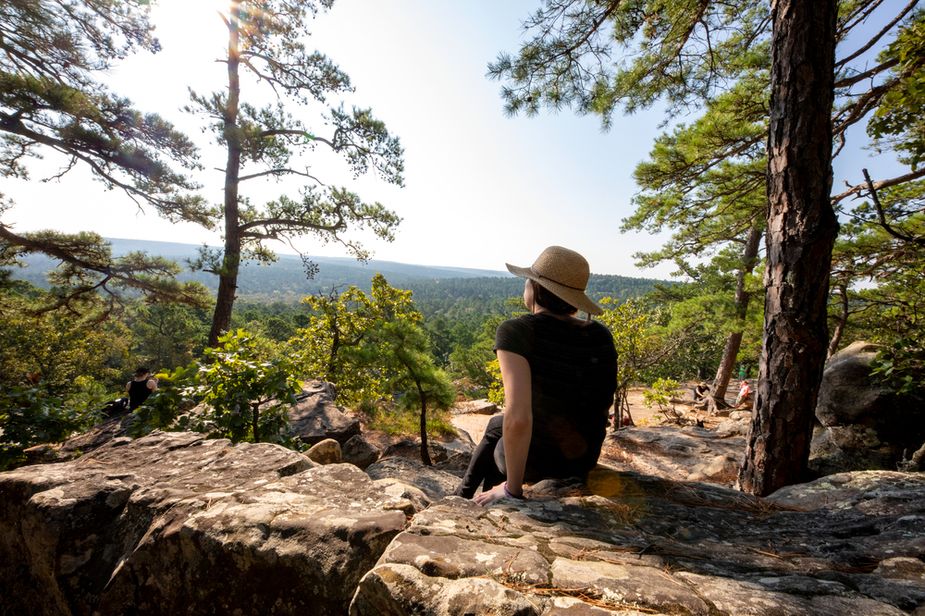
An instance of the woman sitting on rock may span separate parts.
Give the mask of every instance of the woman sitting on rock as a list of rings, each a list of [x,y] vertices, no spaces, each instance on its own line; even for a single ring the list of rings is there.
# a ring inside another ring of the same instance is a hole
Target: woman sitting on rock
[[[530,314],[501,323],[496,333],[495,350],[500,365],[505,397],[505,413],[490,420],[483,438],[477,447],[456,495],[471,498],[481,483],[483,490],[474,500],[481,505],[487,505],[501,498],[523,498],[523,484],[549,478],[584,477],[596,465],[605,435],[609,412],[616,386],[617,359],[612,337],[606,327],[590,320],[590,315],[603,312],[585,293],[589,272],[588,262],[579,253],[553,245],[543,251],[530,268],[522,268],[506,264],[509,271],[525,279],[524,302]],[[589,314],[586,320],[575,316],[579,309]]]

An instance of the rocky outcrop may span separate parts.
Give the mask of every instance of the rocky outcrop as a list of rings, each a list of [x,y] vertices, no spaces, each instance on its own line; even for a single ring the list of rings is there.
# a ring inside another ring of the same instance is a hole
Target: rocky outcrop
[[[97,449],[117,438],[126,437],[139,419],[137,415],[130,413],[126,413],[106,420],[94,426],[85,432],[72,437],[62,443],[48,443],[37,445],[25,450],[26,464],[44,464],[72,460]]]
[[[599,467],[584,485],[547,480],[528,488],[529,501],[504,501],[488,509],[450,495],[459,480],[445,470],[424,467],[413,457],[386,457],[363,472],[352,464],[317,465],[302,454],[269,444],[235,444],[190,433],[155,433],[136,440],[118,436],[77,460],[0,472],[0,614],[248,614],[457,615],[532,614],[578,616],[642,614],[771,615],[893,615],[925,612],[925,473],[859,472],[834,475],[758,499],[721,487]],[[635,435],[637,464],[649,453],[675,451],[704,463],[704,442],[716,456],[730,439],[711,439],[696,428],[674,429],[660,441]],[[650,459],[652,472],[680,473]]]
[[[335,393],[333,386],[329,383],[318,381],[309,381],[303,384],[303,391],[298,402],[289,409],[290,427],[292,434],[303,442],[312,445],[329,438],[336,440],[343,445],[352,437],[360,433],[359,420],[347,416],[334,401]]]
[[[899,396],[893,391],[874,382],[870,376],[871,364],[879,348],[871,343],[855,342],[830,358],[826,363],[815,413],[820,425],[815,429],[809,465],[816,473],[823,475],[852,470],[879,469],[895,470],[904,457],[919,449],[925,442],[925,405],[922,400],[911,396]]]
[[[720,487],[675,482],[599,468],[591,477],[587,488],[539,486],[525,502],[506,501],[488,509],[452,496],[416,515],[409,528],[394,539],[374,569],[364,576],[351,605],[351,616],[391,614],[631,614],[636,613],[724,615],[899,615],[925,605],[921,555],[925,552],[925,475],[880,472],[843,474],[784,491],[762,501]]]
[[[122,436],[73,462],[23,467],[0,475],[0,614],[218,614],[343,614],[361,575],[369,570],[416,509],[411,488],[392,480],[378,483],[349,463],[317,466],[301,454],[270,444],[232,444],[226,440],[209,440],[195,433],[157,433],[132,441]]]
[[[734,432],[728,436],[710,430],[693,426],[683,427],[661,426],[649,428],[631,427],[607,435],[602,452],[602,462],[619,470],[627,470],[678,481],[703,481],[729,486],[734,485],[745,448],[745,440]]]

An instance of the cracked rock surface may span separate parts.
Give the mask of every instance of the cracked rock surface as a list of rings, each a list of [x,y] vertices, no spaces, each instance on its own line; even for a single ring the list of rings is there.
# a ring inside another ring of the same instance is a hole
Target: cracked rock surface
[[[842,473],[781,490],[767,499],[757,499],[717,485],[679,481],[599,466],[584,485],[545,481],[528,488],[529,501],[504,501],[488,509],[448,494],[457,480],[450,474],[406,459],[384,459],[364,472],[352,464],[317,465],[302,454],[271,444],[233,444],[191,433],[154,433],[135,441],[121,436],[73,461],[26,467],[0,474],[0,614],[203,614],[500,615],[602,616],[612,614],[807,616],[924,614],[925,610],[925,474],[878,471]]]
[[[316,465],[301,454],[272,444],[232,444],[226,440],[210,440],[194,433],[155,433],[135,441],[117,440],[73,462],[20,468],[0,475],[0,590],[3,614],[271,614],[343,614],[360,577],[369,570],[416,509],[401,484],[376,482],[352,464]]]
[[[718,486],[674,482],[636,474],[598,468],[583,490],[549,483],[536,486],[534,498],[523,502],[506,501],[487,509],[452,496],[416,515],[408,529],[396,536],[373,569],[361,581],[351,606],[351,616],[382,614],[615,614],[640,613],[710,615],[900,615],[925,606],[925,475],[884,472],[847,473],[781,491],[769,499],[758,500]]]

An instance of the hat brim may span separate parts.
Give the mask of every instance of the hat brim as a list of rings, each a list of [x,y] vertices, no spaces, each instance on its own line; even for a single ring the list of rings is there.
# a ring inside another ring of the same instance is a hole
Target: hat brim
[[[529,279],[539,284],[566,302],[582,311],[592,315],[598,315],[603,313],[603,309],[594,302],[582,291],[561,285],[548,279],[537,276],[531,268],[520,267],[507,263],[505,264],[508,271],[516,276]]]

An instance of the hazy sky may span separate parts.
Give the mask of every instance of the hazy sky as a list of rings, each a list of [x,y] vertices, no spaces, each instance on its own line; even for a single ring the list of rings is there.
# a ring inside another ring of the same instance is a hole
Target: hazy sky
[[[661,238],[619,233],[620,220],[631,213],[634,166],[646,157],[662,119],[661,110],[615,118],[613,128],[604,134],[596,116],[578,117],[569,111],[535,117],[504,117],[499,83],[486,79],[486,65],[501,51],[515,51],[521,38],[520,21],[539,5],[537,0],[438,2],[431,0],[338,0],[331,11],[317,18],[311,42],[349,74],[357,91],[346,99],[348,105],[369,106],[401,140],[405,150],[406,188],[391,187],[371,176],[355,180],[339,164],[320,157],[311,160],[312,170],[331,183],[348,185],[367,200],[379,200],[403,217],[395,243],[366,240],[376,259],[501,270],[505,261],[527,266],[546,245],[561,244],[583,252],[597,273],[666,278],[673,268],[669,265],[643,270],[634,267],[632,253],[657,248]],[[222,55],[226,32],[217,12],[228,3],[215,0],[160,0],[153,13],[163,49],[158,55],[142,54],[128,59],[109,77],[114,90],[131,98],[140,109],[160,113],[206,145],[208,137],[200,134],[201,121],[179,111],[188,101],[187,87],[206,92],[224,88],[224,65],[213,61]],[[191,224],[171,225],[148,210],[140,211],[122,192],[106,192],[79,171],[51,183],[5,181],[2,190],[19,204],[3,218],[21,232],[48,227],[64,231],[92,230],[109,237],[220,244],[220,236]],[[860,167],[867,166],[875,177],[887,176],[896,163],[855,149],[843,154],[835,163],[835,185],[860,182]],[[204,145],[204,195],[218,203],[221,198],[223,152]],[[285,185],[242,186],[243,193],[257,200],[286,192]],[[344,255],[338,245],[322,246],[308,237],[297,246],[309,254]],[[60,160],[47,159],[34,167],[33,181],[58,168]],[[253,93],[246,83],[242,99]]]

